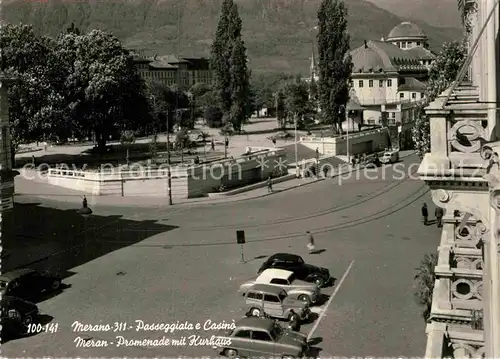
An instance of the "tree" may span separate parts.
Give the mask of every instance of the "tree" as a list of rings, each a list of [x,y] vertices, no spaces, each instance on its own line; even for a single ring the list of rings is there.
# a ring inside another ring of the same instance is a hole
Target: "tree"
[[[14,159],[16,147],[21,143],[58,138],[68,139],[68,126],[65,115],[67,110],[64,100],[66,71],[60,59],[53,52],[54,42],[50,39],[36,36],[32,27],[27,25],[12,25],[8,24],[0,28],[0,45],[2,49],[2,67],[5,72],[14,76],[16,80],[8,90],[10,107],[9,107],[12,142],[12,159]]]
[[[68,33],[72,33],[78,35],[82,34],[81,33],[80,29],[76,27],[74,23],[72,22],[70,26],[67,30]]]
[[[205,109],[204,114],[204,118],[206,122],[207,125],[212,128],[217,128],[221,127],[222,123],[223,114],[219,107],[215,106],[209,106]]]
[[[319,82],[318,91],[321,110],[326,119],[335,127],[336,125],[339,131],[341,120],[345,116],[340,113],[341,105],[345,107],[349,99],[349,86],[353,65],[349,50],[350,37],[347,31],[347,9],[343,0],[322,0],[318,14],[318,23],[319,31],[317,36],[318,40],[319,64],[318,62],[319,74]]]
[[[109,33],[99,30],[94,30],[84,35],[77,35],[73,33],[61,34],[57,40],[56,53],[59,58],[63,59],[65,67],[69,70],[65,85],[65,96],[68,104],[73,130],[80,136],[87,136],[91,133],[95,134],[99,152],[103,153],[107,141],[111,135],[115,134],[127,129],[134,130],[147,124],[148,105],[144,83],[137,71],[130,54],[123,47],[119,40]]]
[[[424,108],[431,102],[435,100],[437,96],[450,87],[453,82],[456,78],[467,56],[467,47],[465,42],[453,42],[444,44],[440,52],[430,68],[429,77],[425,94],[426,102],[417,109],[417,114],[414,126],[412,129],[412,137],[416,151],[421,156],[430,151],[430,125],[429,120],[425,113]]]
[[[433,292],[436,278],[435,270],[438,260],[438,256],[435,254],[426,254],[423,259],[422,259],[414,277],[415,288],[415,292],[414,294],[419,304],[425,308],[422,315],[426,323],[430,317],[432,305]]]
[[[230,123],[235,130],[239,131],[242,125],[249,116],[248,96],[249,92],[249,72],[247,67],[246,50],[244,43],[241,37],[242,23],[237,6],[232,0],[223,0],[221,7],[221,12],[211,52],[211,65],[214,76],[214,89],[217,95],[220,108],[223,113],[223,118],[226,123]]]
[[[231,111],[231,122],[235,131],[240,132],[242,126],[251,113],[249,106],[250,91],[248,75],[249,73],[247,66],[246,49],[242,40],[239,38],[234,40],[232,47],[232,51],[230,59],[231,89],[232,98],[231,99],[232,104]]]
[[[206,144],[207,140],[210,136],[211,135],[207,132],[200,132],[198,136],[198,140],[199,138],[203,143],[203,148],[204,156],[206,159]]]
[[[302,81],[298,81],[284,84],[282,92],[284,95],[284,103],[286,111],[297,121],[301,127],[305,115],[311,112],[311,108],[310,104],[309,97],[308,85]]]

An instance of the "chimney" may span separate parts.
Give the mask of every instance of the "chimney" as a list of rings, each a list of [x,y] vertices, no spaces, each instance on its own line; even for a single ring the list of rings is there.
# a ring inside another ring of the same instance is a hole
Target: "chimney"
[[[364,44],[365,48],[368,48],[367,41],[368,40],[364,40]]]

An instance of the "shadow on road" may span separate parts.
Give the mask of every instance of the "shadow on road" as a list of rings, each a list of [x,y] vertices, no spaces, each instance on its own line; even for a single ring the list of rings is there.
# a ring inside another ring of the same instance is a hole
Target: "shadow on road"
[[[311,250],[310,254],[320,254],[326,251],[326,249],[320,249],[312,251]]]
[[[143,221],[137,221],[125,219],[118,215],[102,216],[94,214],[85,218],[79,214],[77,210],[66,210],[44,207],[37,203],[15,203],[13,210],[3,214],[3,225],[2,248],[12,254],[2,261],[2,270],[6,272],[17,268],[28,267],[40,270],[48,270],[56,272],[64,279],[74,274],[71,269],[93,260],[113,251],[135,244],[157,234],[166,232],[176,228],[177,226],[161,224],[151,220]]]

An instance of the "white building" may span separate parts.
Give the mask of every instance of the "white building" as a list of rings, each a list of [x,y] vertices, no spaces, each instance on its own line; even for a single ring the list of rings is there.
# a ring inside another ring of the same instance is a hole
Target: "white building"
[[[409,115],[414,107],[423,100],[428,76],[429,67],[435,57],[433,53],[429,51],[427,37],[419,27],[409,22],[403,22],[391,30],[387,38],[379,41],[365,41],[365,44],[355,49],[351,53],[353,62],[352,85],[362,106],[366,108],[364,115],[364,121],[368,124],[380,124],[382,113],[386,111],[390,124],[403,124],[403,121],[413,119]]]

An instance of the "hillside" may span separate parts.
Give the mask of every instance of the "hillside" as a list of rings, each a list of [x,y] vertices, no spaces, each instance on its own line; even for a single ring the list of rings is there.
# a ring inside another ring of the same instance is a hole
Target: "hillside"
[[[39,1],[11,0],[5,7],[4,15],[6,20],[12,23],[22,22],[32,24],[38,33],[54,36],[74,22],[76,26],[84,30],[99,28],[111,31],[123,41],[126,46],[141,50],[147,54],[160,53],[171,53],[196,56],[208,55],[213,34],[217,24],[221,0],[138,0],[76,1],[54,0]],[[247,45],[251,68],[255,71],[290,72],[308,73],[314,31],[310,30],[316,22],[316,15],[320,0],[235,0],[238,4],[244,27],[244,39]],[[349,27],[352,37],[352,48],[361,45],[365,39],[378,39],[389,32],[393,27],[402,21],[399,17],[365,0],[348,0],[349,18]],[[439,29],[424,23],[419,23],[430,39],[431,47],[438,48],[443,42],[457,39],[462,35],[459,29]]]
[[[402,0],[367,0],[378,6],[402,18],[411,20],[424,21],[433,26],[440,27],[453,27],[457,28],[461,27],[461,20],[457,4],[457,0],[420,0],[404,1],[404,5]]]

